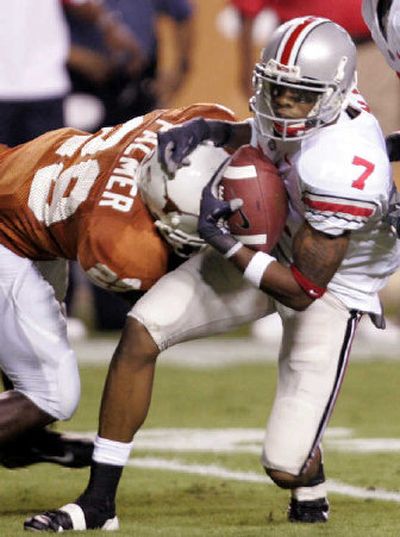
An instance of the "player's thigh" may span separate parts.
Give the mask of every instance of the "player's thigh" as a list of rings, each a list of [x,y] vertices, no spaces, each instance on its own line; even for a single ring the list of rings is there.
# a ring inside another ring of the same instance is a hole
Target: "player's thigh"
[[[242,279],[242,274],[228,261],[210,248],[189,260],[155,284],[133,308],[129,314],[139,320],[147,329],[161,350],[176,343],[200,337],[221,333],[247,322],[257,319],[275,310],[274,302],[267,295]]]
[[[66,329],[66,321],[60,305],[55,296],[53,287],[44,279],[33,262],[20,257],[0,245],[0,308],[2,319],[0,326],[0,367],[12,381],[15,389],[27,395],[36,405],[58,419],[64,419],[72,414],[78,402],[80,389],[78,372],[75,355],[68,343]]]
[[[283,323],[283,334],[279,362],[279,374],[276,395],[271,414],[267,426],[263,455],[263,464],[268,467],[283,470],[296,475],[302,470],[303,466],[320,442],[323,433],[334,406],[346,367],[352,341],[359,318],[358,314],[350,312],[343,304],[330,294],[326,294],[323,298],[316,301],[304,312],[296,312],[283,307],[279,307]]]

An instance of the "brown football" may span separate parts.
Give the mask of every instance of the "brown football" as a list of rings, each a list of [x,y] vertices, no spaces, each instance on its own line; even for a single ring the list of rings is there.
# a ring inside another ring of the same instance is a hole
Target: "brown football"
[[[257,148],[247,145],[238,149],[233,155],[228,165],[225,169],[220,184],[223,188],[223,197],[226,201],[240,197],[243,201],[243,206],[228,221],[231,233],[247,246],[253,249],[269,253],[279,240],[285,224],[288,212],[287,194],[283,182],[275,165]]]

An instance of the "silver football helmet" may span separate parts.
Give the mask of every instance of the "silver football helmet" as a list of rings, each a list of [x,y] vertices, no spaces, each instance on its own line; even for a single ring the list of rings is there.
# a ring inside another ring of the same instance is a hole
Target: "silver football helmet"
[[[250,100],[250,106],[255,115],[256,126],[262,135],[281,140],[304,138],[319,128],[334,121],[346,104],[346,99],[356,80],[356,49],[351,37],[342,27],[327,19],[312,16],[293,19],[282,25],[272,34],[268,44],[262,51],[260,61],[256,64],[253,74],[254,95]],[[294,119],[283,118],[273,111],[272,100],[274,92],[284,91],[287,87],[296,94],[298,98],[313,105],[307,117]]]
[[[176,254],[182,257],[189,257],[204,247],[206,243],[198,236],[197,229],[201,194],[204,187],[216,171],[229,157],[227,152],[210,144],[200,144],[188,157],[190,163],[179,168],[173,177],[167,174],[158,161],[156,151],[143,163],[139,172],[139,188],[142,198],[155,220],[155,224],[164,238],[172,247]]]

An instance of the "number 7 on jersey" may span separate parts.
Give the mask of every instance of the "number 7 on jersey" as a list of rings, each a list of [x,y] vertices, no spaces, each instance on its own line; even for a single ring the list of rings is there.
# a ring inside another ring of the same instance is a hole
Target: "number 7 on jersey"
[[[361,174],[357,179],[353,181],[351,186],[360,190],[364,189],[366,181],[373,172],[375,168],[375,164],[374,164],[367,160],[356,155],[353,159],[352,164],[364,168]]]

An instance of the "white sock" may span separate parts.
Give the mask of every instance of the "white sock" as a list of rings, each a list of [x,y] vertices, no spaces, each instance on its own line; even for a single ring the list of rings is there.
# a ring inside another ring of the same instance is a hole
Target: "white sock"
[[[326,498],[327,494],[326,486],[325,482],[318,485],[311,487],[300,487],[292,490],[292,497],[299,501],[308,501],[315,500],[321,498]]]
[[[109,439],[102,438],[97,435],[94,444],[93,461],[100,463],[118,466],[125,466],[129,458],[133,443],[134,442],[127,443],[109,440]]]

